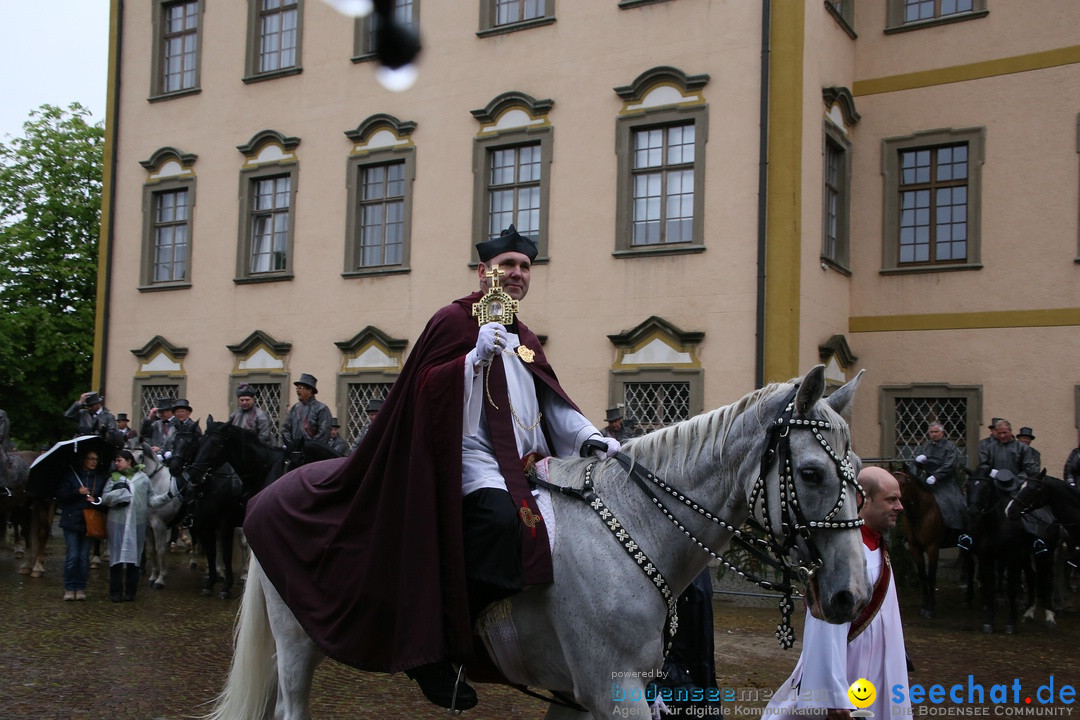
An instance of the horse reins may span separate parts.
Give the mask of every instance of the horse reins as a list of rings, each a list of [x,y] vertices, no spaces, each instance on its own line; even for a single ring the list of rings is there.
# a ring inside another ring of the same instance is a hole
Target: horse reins
[[[856,529],[865,523],[862,519],[835,520],[845,501],[847,485],[852,485],[861,497],[863,490],[857,481],[849,450],[840,458],[820,433],[833,427],[828,421],[794,418],[795,387],[781,415],[769,426],[769,442],[763,455],[758,478],[751,490],[748,502],[751,512],[747,524],[765,533],[766,537],[758,537],[732,525],[710,512],[700,503],[674,488],[621,452],[613,456],[635,483],[679,530],[709,555],[740,576],[764,589],[783,593],[780,604],[782,618],[775,635],[783,648],[788,649],[794,645],[794,632],[789,620],[794,609],[792,575],[796,574],[808,585],[821,565],[821,557],[811,535],[812,530]],[[807,520],[798,502],[790,460],[790,432],[792,428],[810,430],[835,463],[841,481],[838,500],[822,520]],[[645,554],[595,491],[591,474],[600,461],[595,460],[587,466],[582,489],[556,485],[533,477],[534,484],[584,501],[597,513],[627,554],[655,585],[667,607],[667,622],[665,628],[665,657],[670,650],[672,639],[678,627],[677,598],[661,572]],[[783,582],[776,583],[743,570],[726,560],[697,537],[668,510],[650,484],[654,485],[714,524],[730,532],[733,540],[760,561],[783,573]],[[766,525],[770,525],[768,508],[766,479],[774,463],[783,469],[779,473],[781,515],[780,526],[785,538],[782,544],[776,541],[773,533],[759,525],[752,517],[756,503],[761,502]],[[796,533],[803,538],[810,556],[809,564],[792,561],[789,556],[792,549],[798,550]],[[601,442],[587,440],[582,452],[607,448]]]

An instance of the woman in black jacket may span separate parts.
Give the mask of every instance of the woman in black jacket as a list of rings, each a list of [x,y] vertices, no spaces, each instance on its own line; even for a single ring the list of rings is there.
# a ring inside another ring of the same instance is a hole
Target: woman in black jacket
[[[107,478],[105,469],[99,468],[100,460],[97,450],[83,451],[78,457],[76,466],[65,472],[59,483],[56,493],[56,498],[60,513],[60,526],[63,531],[66,545],[64,572],[64,601],[85,600],[90,562],[89,557],[91,540],[87,537],[83,509],[100,503],[100,498]]]

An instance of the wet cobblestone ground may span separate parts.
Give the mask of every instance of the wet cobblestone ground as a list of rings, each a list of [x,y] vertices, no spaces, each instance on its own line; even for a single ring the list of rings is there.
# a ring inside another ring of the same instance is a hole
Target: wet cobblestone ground
[[[0,607],[4,608],[0,642],[0,720],[175,720],[199,716],[222,685],[230,659],[232,626],[240,599],[203,598],[199,593],[204,569],[189,569],[186,554],[170,553],[169,587],[161,591],[140,588],[136,602],[114,604],[107,599],[107,569],[93,570],[86,602],[62,602],[63,539],[53,536],[43,579],[19,575],[10,546],[0,549]],[[966,683],[969,674],[986,686],[1018,680],[1029,694],[1054,675],[1057,687],[1080,684],[1080,615],[1074,612],[1059,613],[1057,630],[1026,623],[1018,636],[982,635],[976,615],[961,608],[955,581],[942,582],[939,618],[932,621],[919,618],[917,598],[906,592],[902,601],[909,652],[918,667],[911,683]],[[780,651],[772,635],[779,614],[771,607],[748,607],[719,595],[715,606],[718,682],[723,687],[737,688],[747,711],[785,678],[796,661],[798,650]],[[312,717],[323,719],[445,718],[447,713],[427,703],[405,676],[371,675],[328,661],[319,666],[312,695]],[[547,706],[507,687],[478,685],[481,705],[463,716],[479,720],[542,718]]]

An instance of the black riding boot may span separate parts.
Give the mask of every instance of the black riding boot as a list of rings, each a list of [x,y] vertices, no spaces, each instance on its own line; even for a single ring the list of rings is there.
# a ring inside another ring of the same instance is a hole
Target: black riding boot
[[[441,707],[454,710],[467,710],[476,706],[478,700],[474,689],[463,680],[459,680],[459,674],[448,660],[425,665],[406,671],[406,675],[417,682],[422,692],[429,701]]]

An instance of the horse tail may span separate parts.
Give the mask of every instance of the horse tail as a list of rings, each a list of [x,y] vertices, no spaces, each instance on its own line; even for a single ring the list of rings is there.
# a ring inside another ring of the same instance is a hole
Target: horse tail
[[[270,625],[263,583],[266,579],[256,558],[253,554],[250,560],[248,575],[235,629],[234,652],[226,685],[214,702],[214,708],[202,720],[254,720],[273,717],[274,703],[277,693],[276,646]]]

